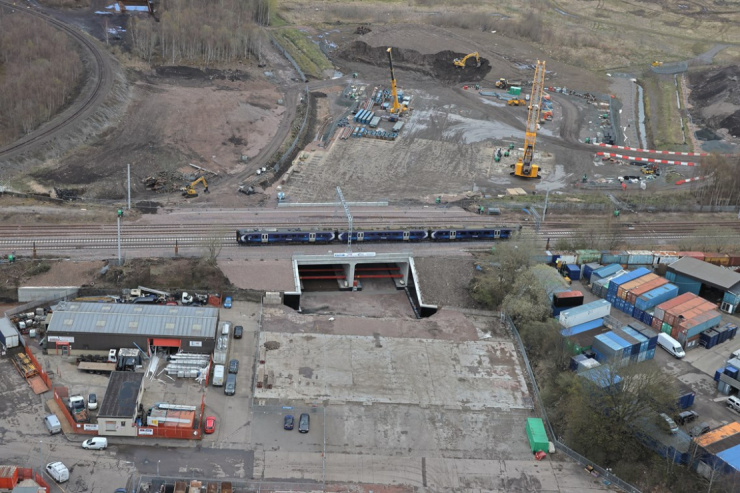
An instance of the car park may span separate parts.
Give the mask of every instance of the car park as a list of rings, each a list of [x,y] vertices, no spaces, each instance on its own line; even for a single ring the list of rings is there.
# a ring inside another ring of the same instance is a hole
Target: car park
[[[82,448],[89,450],[105,450],[108,445],[107,438],[103,437],[95,437],[85,440],[82,444]]]
[[[62,462],[58,461],[57,462],[53,462],[46,465],[46,471],[56,482],[61,483],[66,482],[69,478],[69,472],[66,466]]]
[[[89,410],[96,410],[98,406],[97,395],[94,393],[90,393],[88,396],[88,401],[87,405]]]
[[[699,415],[694,411],[685,411],[678,414],[676,421],[680,425],[684,425],[693,421],[697,419]]]
[[[310,418],[309,414],[305,413],[303,413],[302,415],[301,413],[299,420],[298,431],[301,433],[309,433]]]
[[[234,339],[241,339],[243,335],[243,326],[239,325],[235,326],[233,335]]]
[[[697,437],[702,435],[710,431],[711,429],[707,422],[703,422],[699,424],[692,427],[689,433],[691,437]]]
[[[52,414],[48,415],[44,418],[44,423],[47,429],[51,435],[61,433],[62,430],[60,422],[56,415]]]
[[[237,374],[239,369],[239,361],[236,359],[232,359],[229,363],[228,369],[228,373],[233,374]]]
[[[217,419],[213,416],[208,416],[205,420],[204,429],[204,433],[207,434],[211,434],[215,432],[216,420]]]
[[[224,301],[223,307],[228,309],[232,308],[232,298],[229,296],[227,296]]]
[[[291,415],[285,415],[283,422],[283,426],[284,430],[293,430],[294,428],[294,417]]]

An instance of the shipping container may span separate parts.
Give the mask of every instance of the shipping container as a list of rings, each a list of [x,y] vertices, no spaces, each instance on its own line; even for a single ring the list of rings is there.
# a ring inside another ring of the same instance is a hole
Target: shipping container
[[[593,330],[601,327],[604,325],[602,317],[601,318],[563,329],[560,332],[563,337],[569,337],[577,335],[581,333]]]
[[[705,254],[704,261],[715,265],[722,266],[730,266],[730,259],[729,255],[725,254],[719,254],[713,253],[711,254]]]
[[[630,289],[625,298],[630,304],[635,304],[638,297],[664,285],[669,284],[666,278],[655,275],[657,276],[655,278],[638,286],[634,287]]]
[[[641,267],[634,270],[628,272],[610,281],[609,290],[610,294],[616,295],[619,287],[625,284],[651,273],[649,268]]]
[[[639,296],[635,301],[635,307],[645,311],[675,298],[678,296],[678,286],[668,283],[651,290]]]
[[[653,265],[653,252],[645,250],[641,250],[637,251],[627,251],[628,259],[627,263],[630,265]]]
[[[739,266],[740,266],[740,255],[729,254],[730,261],[729,259],[729,265],[734,267]]]
[[[716,331],[718,336],[717,340],[717,344],[719,344],[725,342],[728,338],[730,333],[730,329],[726,324],[725,326],[717,327],[712,330]]]
[[[695,296],[695,297],[681,304],[668,309],[664,310],[663,322],[673,325],[677,325],[680,321],[680,319],[689,319],[699,313],[716,308],[714,305],[710,304],[702,298]],[[694,310],[698,308],[700,310]]]
[[[619,390],[622,379],[619,375],[615,374],[611,369],[607,367],[600,366],[593,369],[579,373],[580,376],[588,380],[604,391],[605,390],[613,386],[615,390]]]
[[[377,127],[379,124],[381,119],[377,116],[376,116],[370,121],[369,126],[372,128],[377,128]]]
[[[630,336],[639,342],[639,347],[637,352],[646,352],[649,348],[649,339],[631,326],[626,326],[621,329],[621,331]]]
[[[694,404],[695,400],[695,392],[687,392],[679,397],[677,404],[678,409],[686,409],[690,407]]]
[[[677,254],[680,258],[685,257],[689,257],[704,261],[704,253],[702,252],[685,251],[683,252],[677,252]]]
[[[570,363],[570,370],[573,371],[577,371],[579,362],[588,359],[585,355],[581,354],[579,354],[572,357],[571,356]]]
[[[401,131],[404,125],[404,122],[400,122],[400,121],[396,123],[395,124],[392,129],[393,132],[397,132],[396,133]]]
[[[0,343],[8,349],[18,347],[20,343],[20,334],[13,323],[6,317],[0,318]]]
[[[596,262],[591,263],[583,264],[581,280],[589,285],[591,281],[591,274],[596,270],[602,267],[602,265]]]
[[[673,251],[660,251],[656,252],[653,252],[653,265],[656,266],[663,264],[669,265],[674,262],[680,258],[677,252]]]
[[[627,265],[629,256],[625,251],[614,251],[610,252],[602,252],[601,259],[601,264],[610,264],[614,263],[622,265]]]
[[[596,359],[591,358],[587,358],[579,362],[576,372],[579,373],[590,370],[601,365]]]
[[[592,349],[596,354],[596,358],[600,363],[604,364],[609,362],[613,362],[619,364],[627,357],[631,356],[631,345],[625,341],[613,336],[613,331],[608,332],[595,336],[592,345]]]
[[[580,267],[575,264],[566,264],[565,268],[568,278],[574,281],[580,280],[581,276]]]
[[[577,250],[576,253],[578,258],[577,263],[581,265],[597,262],[599,262],[601,258],[601,252],[597,250]]]
[[[559,265],[570,264],[576,264],[577,260],[577,256],[573,254],[567,253],[557,253],[553,259],[556,263],[559,262]]]
[[[590,280],[591,284],[597,281],[611,276],[623,270],[620,264],[616,263],[609,264],[611,265],[606,265],[593,271]]]
[[[560,322],[564,327],[568,328],[604,317],[609,315],[611,306],[606,300],[599,300],[562,312],[559,317]]]
[[[681,294],[674,298],[666,301],[655,306],[654,317],[655,318],[662,322],[663,318],[665,314],[665,310],[678,306],[696,297],[696,295],[688,293]]]
[[[696,337],[702,332],[711,328],[717,327],[721,322],[721,313],[715,310],[703,313],[692,319],[683,321],[678,326],[679,333],[690,339]]]
[[[561,308],[568,307],[574,307],[579,306],[583,304],[584,298],[582,291],[564,291],[559,293],[555,293],[553,300],[553,307]]]
[[[701,333],[700,338],[700,342],[699,344],[707,349],[711,349],[713,347],[717,344],[719,339],[719,335],[714,329],[709,329]]]
[[[617,293],[617,297],[626,300],[627,298],[627,294],[633,289],[638,288],[646,283],[653,281],[660,277],[653,273],[649,273],[645,275],[623,284],[618,287]]]
[[[526,427],[526,432],[530,445],[531,452],[539,452],[537,451],[549,452],[549,442],[542,419],[538,418],[527,418]]]

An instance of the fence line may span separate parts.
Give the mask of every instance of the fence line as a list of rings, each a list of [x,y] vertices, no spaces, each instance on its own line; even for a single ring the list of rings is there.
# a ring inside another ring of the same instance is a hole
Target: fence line
[[[526,370],[529,376],[533,392],[537,405],[540,407],[543,421],[548,431],[556,450],[560,451],[585,467],[590,466],[602,477],[616,486],[629,493],[641,493],[641,491],[632,485],[622,480],[610,472],[574,451],[558,440],[553,428],[547,416],[546,411],[540,396],[539,390],[522,341],[516,326],[508,315],[502,312],[501,317],[514,338],[516,344],[524,362]]]

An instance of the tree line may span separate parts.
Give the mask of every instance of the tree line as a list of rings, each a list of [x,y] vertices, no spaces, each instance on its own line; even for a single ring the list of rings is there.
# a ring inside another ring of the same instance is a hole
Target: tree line
[[[159,23],[149,17],[130,17],[127,31],[131,47],[135,54],[150,63],[154,60],[167,64],[194,63],[208,66],[214,63],[232,62],[241,59],[259,58],[262,47],[267,38],[260,26],[268,25],[273,14],[276,0],[220,0],[209,2],[190,0],[162,0],[159,9]]]
[[[22,13],[11,13],[0,11],[0,145],[12,142],[47,121],[68,102],[78,88],[83,70],[83,66],[79,56],[67,35],[55,29],[42,20]]]

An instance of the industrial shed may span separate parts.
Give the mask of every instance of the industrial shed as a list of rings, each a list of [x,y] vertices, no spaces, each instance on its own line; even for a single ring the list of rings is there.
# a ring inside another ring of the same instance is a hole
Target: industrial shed
[[[694,439],[696,450],[694,454],[697,459],[695,463],[697,472],[706,478],[715,478],[720,473],[727,476],[727,480],[734,480],[736,485],[740,477],[740,423],[734,422],[720,427],[706,434]]]
[[[46,342],[48,350],[62,354],[76,354],[102,352],[108,353],[108,349],[138,347],[143,350],[151,352],[152,347],[165,348],[172,352],[179,351],[201,353],[210,353],[214,350],[219,310],[213,307],[200,307],[107,303],[62,302],[55,306],[47,329]]]
[[[111,374],[105,394],[98,415],[98,434],[104,436],[137,436],[136,418],[143,391],[142,383],[144,374],[140,373],[116,371]]]
[[[685,257],[667,266],[666,279],[679,286],[679,294],[690,292],[700,296],[710,301],[718,303],[722,311],[729,313],[736,313],[740,304],[740,274],[730,270],[699,260],[689,257]]]

